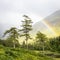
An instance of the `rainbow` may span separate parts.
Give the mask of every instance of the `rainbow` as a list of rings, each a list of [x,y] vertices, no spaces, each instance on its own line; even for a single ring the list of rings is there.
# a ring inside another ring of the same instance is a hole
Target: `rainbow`
[[[60,35],[58,31],[57,32],[56,28],[52,27],[52,26],[49,22],[44,20],[42,16],[38,16],[38,15],[27,10],[29,14],[27,15],[31,17],[34,22],[33,26],[36,22],[40,21],[46,26],[48,31],[44,30],[40,31],[46,34],[47,35],[49,36],[47,37],[55,37]]]
[[[48,29],[52,34],[51,33],[52,38],[54,36],[55,37],[60,35],[56,32],[56,31],[51,25],[50,23],[44,20],[41,20],[43,23]]]

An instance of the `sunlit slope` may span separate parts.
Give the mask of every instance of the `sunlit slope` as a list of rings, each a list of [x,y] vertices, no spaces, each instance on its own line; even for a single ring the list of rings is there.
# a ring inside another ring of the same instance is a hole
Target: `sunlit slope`
[[[33,28],[33,32],[32,30],[33,34],[36,34],[38,30],[39,31],[40,31],[45,34],[49,37],[53,37],[58,36],[60,35],[60,10],[58,11],[57,11],[52,14],[48,16],[44,19],[34,24]]]
[[[57,11],[51,15],[44,19],[44,20],[46,23],[47,25],[48,23],[48,27],[49,25],[51,29],[52,28],[54,32],[58,35],[60,35],[60,10],[58,11]]]

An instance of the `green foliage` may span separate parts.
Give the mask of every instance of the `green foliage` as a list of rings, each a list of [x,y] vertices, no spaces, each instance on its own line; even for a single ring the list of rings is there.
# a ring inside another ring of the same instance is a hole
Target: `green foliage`
[[[5,39],[7,40],[0,40],[0,45],[2,46],[9,47],[13,47],[13,41],[9,38]],[[16,41],[15,46],[16,47],[20,47],[20,45],[18,41]]]
[[[20,36],[25,36],[28,41],[28,38],[30,38],[29,31],[33,30],[32,29],[32,24],[31,26],[32,21],[31,20],[28,16],[24,15],[23,17],[25,17],[24,21],[22,21],[22,29],[19,31],[23,31],[23,34]]]
[[[4,47],[6,48],[1,48],[0,52],[1,50],[0,56],[0,60],[54,60],[52,58],[45,56],[41,56],[40,53],[36,53],[35,51],[29,50],[29,51],[25,49],[19,48],[14,48],[16,49],[12,48],[8,48]]]
[[[51,38],[49,43],[51,48],[51,51],[55,51],[60,52],[60,35],[59,37],[53,38]]]
[[[11,28],[4,33],[4,37],[7,33],[8,36],[8,39],[11,40],[10,43],[12,41],[13,42],[13,46],[15,49],[15,44],[19,41],[16,39],[20,36],[18,32],[18,29],[14,27]]]
[[[1,55],[0,53],[0,60],[14,60],[13,57],[6,55]]]
[[[0,45],[0,48],[4,48],[4,46],[2,45]]]
[[[38,31],[36,35],[36,39],[41,42],[43,42],[47,39],[46,35]]]
[[[40,50],[43,50],[44,52],[45,44],[45,43],[47,39],[46,35],[38,31],[36,35],[36,43],[35,43],[37,48]]]
[[[18,30],[17,28],[13,27],[9,29],[10,30],[5,31],[4,36],[7,34],[10,34],[8,35],[9,37],[18,38],[19,35]]]
[[[27,43],[28,39],[31,39],[29,32],[32,30],[32,23],[31,25],[32,21],[27,15],[22,16],[25,18],[22,22],[22,28],[23,29],[19,30],[23,32],[21,36],[25,36],[26,44],[28,50],[28,44]]]

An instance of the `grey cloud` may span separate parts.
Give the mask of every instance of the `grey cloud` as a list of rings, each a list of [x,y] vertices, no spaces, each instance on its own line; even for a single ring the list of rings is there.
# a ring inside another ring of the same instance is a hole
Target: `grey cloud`
[[[30,12],[35,14],[32,15],[37,14],[39,16],[45,17],[46,16],[54,12],[55,11],[60,9],[60,0],[0,0],[0,24],[2,26],[1,24],[4,24],[2,25],[6,27],[7,29],[10,25],[10,27],[13,25],[14,26],[19,26],[20,24],[20,20],[22,20],[21,17],[22,14],[29,14]],[[7,27],[8,23],[9,25],[8,27]],[[1,28],[3,29],[1,31],[5,29]],[[34,21],[33,20],[33,22],[34,22]],[[7,25],[5,25],[5,24],[6,24]]]
[[[21,10],[22,12],[23,8],[23,4],[22,0],[0,0],[0,12],[7,12],[11,11],[14,12],[18,12],[18,10]]]
[[[60,9],[59,5],[60,7],[60,1],[58,0],[28,0],[30,1],[26,0],[25,1],[27,2],[24,2],[25,4],[26,9],[30,11],[40,15],[44,17],[46,14],[46,17],[49,13],[50,14],[55,11]]]

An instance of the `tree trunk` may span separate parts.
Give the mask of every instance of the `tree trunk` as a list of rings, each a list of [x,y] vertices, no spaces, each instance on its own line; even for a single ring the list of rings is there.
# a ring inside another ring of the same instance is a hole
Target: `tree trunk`
[[[13,48],[15,48],[15,41],[13,39]]]
[[[15,49],[15,44],[13,46]]]
[[[43,47],[42,50],[43,48],[43,56],[44,54],[44,43],[42,43]]]
[[[28,51],[28,38],[26,34],[26,47]],[[26,33],[27,34],[27,33]]]
[[[26,47],[28,51],[28,43],[26,39]]]

